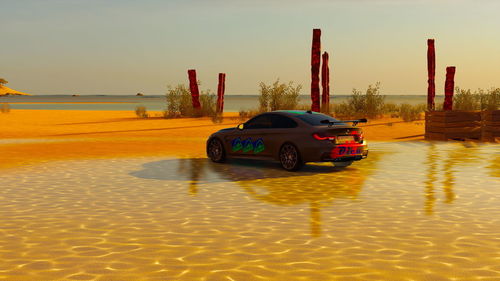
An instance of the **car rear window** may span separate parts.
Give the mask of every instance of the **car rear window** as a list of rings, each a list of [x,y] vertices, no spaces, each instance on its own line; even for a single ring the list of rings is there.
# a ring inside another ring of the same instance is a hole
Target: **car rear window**
[[[322,114],[318,113],[308,113],[304,114],[299,114],[295,116],[297,118],[313,126],[324,126],[328,124],[321,123],[321,121],[326,120],[330,121],[331,122],[339,122],[339,120],[327,115]],[[344,123],[340,123],[338,124],[342,124],[346,125]]]

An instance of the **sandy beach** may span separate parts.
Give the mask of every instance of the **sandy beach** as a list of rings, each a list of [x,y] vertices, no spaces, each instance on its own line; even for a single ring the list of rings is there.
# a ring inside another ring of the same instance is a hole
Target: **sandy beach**
[[[88,111],[66,110],[13,110],[8,114],[0,114],[0,168],[9,168],[56,160],[138,156],[154,156],[205,157],[205,141],[211,133],[223,128],[234,126],[241,122],[236,113],[225,113],[223,123],[215,124],[208,118],[163,119],[160,112],[150,112],[151,118],[143,119],[137,118],[133,112],[127,111]],[[364,130],[367,141],[402,141],[423,139],[424,129],[424,121],[405,122],[398,118],[384,118],[370,121],[366,124],[360,125]]]

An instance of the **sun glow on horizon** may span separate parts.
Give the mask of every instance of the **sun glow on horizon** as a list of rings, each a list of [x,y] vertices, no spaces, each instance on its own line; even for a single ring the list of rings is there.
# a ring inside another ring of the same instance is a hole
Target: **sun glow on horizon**
[[[36,94],[159,94],[165,93],[167,85],[188,84],[187,69],[196,69],[203,88],[216,91],[218,72],[226,72],[226,94],[256,94],[261,81],[269,83],[279,78],[284,82],[292,81],[303,86],[302,94],[309,94],[311,38],[313,28],[322,28],[322,50],[330,53],[330,77],[331,89],[334,94],[350,94],[352,88],[363,89],[380,81],[382,94],[426,94],[426,39],[436,38],[436,94],[443,94],[445,66],[457,66],[455,85],[470,89],[500,87],[500,39],[498,35],[500,20],[496,14],[500,7],[499,1],[314,1],[308,3],[297,1],[260,1],[253,3],[238,1],[132,1],[42,1],[10,1],[1,6],[8,12],[0,18],[0,29],[4,43],[0,59],[1,64],[0,75],[10,81],[9,86],[20,91]]]

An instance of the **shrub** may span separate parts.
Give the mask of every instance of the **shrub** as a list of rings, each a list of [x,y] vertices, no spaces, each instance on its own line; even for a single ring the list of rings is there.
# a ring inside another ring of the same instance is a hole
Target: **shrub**
[[[260,83],[260,92],[259,103],[260,105],[259,110],[262,112],[278,110],[289,110],[296,109],[298,105],[299,101],[299,96],[302,86],[298,84],[295,88],[291,80],[288,84],[280,83],[278,78],[272,85],[267,85],[263,82]]]
[[[239,119],[242,121],[249,119],[261,113],[263,113],[259,110],[240,110],[239,113]]]
[[[272,85],[266,85],[263,81],[259,85],[260,89],[259,104],[259,109],[240,110],[239,113],[240,120],[245,120],[264,112],[278,110],[286,110],[301,109],[306,105],[299,105],[299,97],[302,86],[300,85],[294,86],[292,80],[288,84],[280,83],[278,78]],[[307,110],[309,110],[311,106],[307,106]]]
[[[496,110],[500,109],[500,88],[493,88],[489,90],[484,94],[480,94],[480,97],[481,110]],[[481,93],[482,90],[479,90],[480,92]]]
[[[149,116],[147,112],[147,111],[146,107],[142,106],[137,106],[135,110],[135,114],[140,118],[148,118]]]
[[[418,120],[422,119],[421,118],[421,113],[425,111],[426,109],[426,104],[411,105],[406,103],[404,103],[400,105],[399,111],[400,115],[403,120],[403,121],[408,122]]]
[[[0,108],[0,112],[5,113],[10,113],[10,107],[8,103],[3,103],[1,107]]]
[[[391,118],[396,118],[400,117],[400,107],[397,105],[393,103],[385,103],[382,107],[382,113],[390,115]]]
[[[340,119],[338,118],[342,119],[351,118],[353,115],[349,106],[344,102],[340,103],[330,104],[330,108],[331,108],[330,112],[333,112],[334,117]]]
[[[199,110],[195,110],[192,105],[192,98],[190,90],[184,84],[180,84],[174,88],[170,86],[168,87],[168,91],[166,95],[167,103],[167,108],[164,114],[164,118],[189,117],[197,117],[208,116],[212,117],[214,121],[220,119],[220,116],[217,116],[216,107],[216,96],[208,91],[202,91],[199,98],[200,99],[201,109]]]
[[[458,86],[456,89],[456,93],[453,97],[453,109],[458,110],[496,110],[500,108],[500,88],[494,88],[487,90],[479,89],[473,92],[469,89],[460,89]]]
[[[479,110],[481,106],[480,103],[480,99],[479,95],[473,94],[470,89],[467,90],[461,89],[457,87],[456,92],[453,97],[453,109],[462,110]]]
[[[200,96],[201,112],[201,116],[209,116],[214,117],[217,115],[216,108],[216,95],[212,93],[211,94],[208,90],[206,91],[201,93]]]
[[[369,85],[364,95],[360,90],[353,89],[351,97],[347,101],[334,106],[334,111],[336,116],[348,117],[355,118],[363,117],[374,118],[381,116],[383,113],[384,99],[386,98],[380,94],[380,83],[378,82],[374,85]]]

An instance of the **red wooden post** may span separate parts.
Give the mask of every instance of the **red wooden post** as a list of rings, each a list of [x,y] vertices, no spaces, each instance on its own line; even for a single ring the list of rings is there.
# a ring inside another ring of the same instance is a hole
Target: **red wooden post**
[[[320,44],[321,30],[319,29],[313,29],[313,35],[311,57],[311,79],[312,77],[311,86],[311,97],[312,103],[311,110],[318,112],[320,111],[320,105],[319,77],[321,54],[321,42]]]
[[[454,83],[455,67],[453,66],[451,67],[447,67],[446,70],[445,91],[445,98],[443,106],[443,110],[452,110],[453,101],[454,87]]]
[[[217,113],[222,113],[223,111],[224,101],[225,83],[225,73],[219,73],[219,78],[217,94]]]
[[[192,104],[194,109],[200,109],[201,107],[199,99],[199,92],[198,85],[196,77],[196,70],[192,69],[191,69],[187,71],[189,72],[188,73],[190,84],[190,90],[192,97]]]
[[[427,60],[428,76],[427,107],[429,111],[434,110],[435,108],[435,104],[434,100],[435,96],[435,54],[434,39],[428,39],[427,42],[428,47],[427,54]]]
[[[322,56],[322,69],[321,73],[322,79],[321,77],[322,87],[322,100],[321,107],[324,113],[329,113],[329,94],[330,90],[329,83],[329,56],[327,52],[324,52]]]

